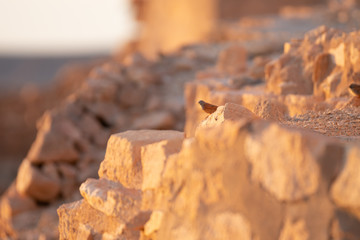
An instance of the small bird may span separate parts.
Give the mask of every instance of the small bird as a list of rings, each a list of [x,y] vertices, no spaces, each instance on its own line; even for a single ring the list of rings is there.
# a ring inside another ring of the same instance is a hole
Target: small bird
[[[217,110],[218,106],[207,103],[205,101],[201,100],[198,102],[201,106],[201,107],[206,113],[210,114],[214,113]]]
[[[360,85],[358,84],[352,83],[349,87],[354,94],[358,97],[360,97]]]

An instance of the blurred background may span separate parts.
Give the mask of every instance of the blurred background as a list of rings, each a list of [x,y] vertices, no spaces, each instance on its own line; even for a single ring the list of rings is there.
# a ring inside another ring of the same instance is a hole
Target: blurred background
[[[19,164],[25,156],[36,134],[36,121],[46,109],[54,106],[78,87],[87,76],[92,67],[110,58],[122,60],[128,51],[138,50],[149,58],[156,59],[158,52],[165,53],[174,51],[182,45],[197,42],[206,42],[215,27],[226,21],[237,22],[240,17],[259,15],[274,15],[282,11],[284,15],[299,13],[292,11],[284,11],[284,6],[304,6],[310,9],[319,6],[353,5],[353,0],[254,0],[250,1],[226,0],[110,0],[103,1],[89,0],[64,0],[60,1],[48,0],[0,0],[0,166],[0,194],[15,176]],[[297,26],[304,32],[314,27],[314,23],[306,25],[301,21]],[[307,17],[316,18],[306,9]],[[289,31],[295,27],[287,25]],[[286,23],[278,25],[286,28]]]
[[[108,0],[104,1],[90,0],[64,0],[60,1],[46,0],[0,0],[0,136],[0,193],[4,191],[8,184],[16,175],[17,167],[25,156],[36,134],[36,121],[46,109],[53,106],[81,82],[86,77],[92,66],[109,57],[114,52],[135,36],[137,27],[132,8],[131,2],[127,0]]]

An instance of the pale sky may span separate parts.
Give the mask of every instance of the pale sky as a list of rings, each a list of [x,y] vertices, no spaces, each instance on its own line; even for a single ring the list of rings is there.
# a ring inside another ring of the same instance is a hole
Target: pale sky
[[[133,17],[129,0],[23,0],[0,0],[0,55],[66,55],[108,53],[117,48],[125,41],[130,39],[135,33],[136,26]]]

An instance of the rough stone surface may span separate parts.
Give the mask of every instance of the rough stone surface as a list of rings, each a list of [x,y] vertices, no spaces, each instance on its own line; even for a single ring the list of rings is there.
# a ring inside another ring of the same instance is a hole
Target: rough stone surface
[[[258,118],[256,115],[244,107],[240,105],[231,103],[227,103],[223,106],[219,106],[215,112],[207,117],[204,121],[199,124],[199,127],[210,127],[217,126],[221,124],[225,121],[238,121],[242,120],[246,121],[250,121]]]
[[[80,192],[89,205],[98,210],[102,212],[106,215],[110,217],[116,217],[122,219],[125,223],[140,213],[139,212],[141,201],[141,193],[139,190],[129,189],[124,188],[120,183],[114,182],[104,179],[97,180],[89,178],[80,187]]]
[[[315,193],[318,189],[319,185],[320,171],[317,160],[325,150],[325,145],[320,139],[316,139],[316,136],[311,135],[307,137],[306,135],[284,129],[275,124],[254,126],[259,128],[258,133],[250,136],[245,140],[245,153],[251,165],[251,180],[260,183],[266,189],[273,194],[279,201],[295,201],[309,196]]]
[[[36,208],[36,205],[34,201],[30,197],[18,193],[15,187],[15,185],[12,185],[8,190],[6,197],[2,199],[0,205],[1,213],[1,217],[5,219],[8,219],[22,212],[32,210]]]
[[[161,226],[163,218],[164,213],[160,211],[153,211],[151,215],[149,221],[145,224],[144,229],[144,233],[146,236],[150,236],[153,233],[159,230]]]
[[[331,191],[332,198],[336,204],[341,208],[343,208],[360,218],[360,208],[359,204],[360,194],[359,189],[360,183],[360,179],[358,174],[360,153],[360,149],[356,146],[352,146],[347,149],[347,155],[344,167],[338,177],[335,181],[332,186]]]
[[[126,187],[131,188],[140,189],[142,184],[143,178],[141,158],[141,147],[164,140],[183,138],[183,133],[176,131],[140,130],[140,132],[134,131],[129,131],[111,136],[108,142],[107,150],[104,161],[101,164],[99,171],[99,178],[107,178],[114,181],[118,181]]]
[[[207,239],[212,239],[216,240],[225,239],[232,239],[230,238],[248,240],[255,239],[252,235],[251,229],[248,221],[240,214],[229,212],[218,213],[213,219],[210,220],[210,229],[209,233],[205,235]]]
[[[154,189],[158,188],[161,182],[162,173],[165,167],[167,158],[172,154],[179,152],[181,148],[183,140],[184,139],[183,134],[178,134],[175,138],[171,138],[157,142],[141,147],[141,157],[143,177],[143,181],[141,189],[143,190]]]
[[[290,220],[286,220],[286,221],[282,230],[281,233],[279,240],[294,239],[309,239],[309,235],[306,229],[306,224],[304,220],[299,220],[295,222],[293,222]]]
[[[19,169],[18,177],[16,183],[16,188],[19,193],[24,194],[30,196],[39,201],[48,202],[52,201],[56,198],[60,191],[60,183],[59,179],[55,177],[50,175],[50,176],[43,172],[43,171],[32,165],[30,161],[23,161],[23,162]]]
[[[72,162],[76,161],[79,157],[78,153],[74,147],[74,141],[81,136],[80,135],[79,131],[69,120],[62,118],[52,118],[51,113],[47,112],[39,122],[40,127],[35,141],[31,147],[27,157],[31,162],[36,163],[40,163],[54,161],[59,161]]]

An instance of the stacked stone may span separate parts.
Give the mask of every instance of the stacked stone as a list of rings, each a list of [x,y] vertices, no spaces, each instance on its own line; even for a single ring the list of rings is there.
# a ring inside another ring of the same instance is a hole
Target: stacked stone
[[[57,107],[45,113],[37,124],[38,133],[26,157],[21,164],[15,181],[1,199],[1,213],[0,236],[15,236],[19,232],[24,235],[32,229],[37,227],[39,232],[43,231],[42,227],[36,225],[45,209],[55,206],[52,216],[57,226],[56,214],[54,210],[62,201],[79,198],[78,193],[78,186],[89,177],[97,177],[97,171],[100,163],[104,158],[106,143],[111,134],[127,129],[182,129],[184,120],[182,92],[184,82],[188,81],[194,75],[196,70],[204,68],[212,64],[211,60],[203,58],[196,47],[190,47],[182,52],[178,52],[153,62],[145,59],[139,54],[133,54],[121,64],[113,61],[109,61],[94,69],[78,90],[69,96]],[[29,212],[34,212],[33,217],[21,223],[16,219]],[[57,232],[56,227],[48,237],[56,238]]]
[[[360,236],[360,217],[358,209],[360,183],[356,174],[359,163],[359,147],[350,143],[344,143],[332,138],[299,129],[293,129],[260,119],[244,107],[234,104],[228,104],[220,107],[198,127],[194,138],[186,138],[183,142],[183,134],[179,132],[159,131],[130,131],[111,136],[105,158],[99,170],[100,180],[89,179],[80,188],[83,200],[61,206],[58,210],[60,221],[60,239],[66,239],[263,239],[341,239],[345,237],[356,239]]]
[[[325,99],[347,95],[347,89],[350,84],[354,82],[359,82],[359,49],[358,32],[352,32],[347,34],[342,31],[321,26],[305,34],[304,38],[290,41],[284,45],[284,54],[278,59],[267,66],[266,73],[267,90],[270,92],[283,95],[292,94],[314,95]]]
[[[80,192],[84,199],[76,202],[64,205],[57,210],[61,221],[59,226],[60,234],[60,239],[104,239],[139,239],[141,230],[152,215],[152,208],[146,205],[147,195],[152,195],[155,190],[159,187],[162,174],[165,168],[168,156],[179,151],[181,147],[184,136],[183,132],[173,131],[140,130],[138,131],[128,131],[118,134],[112,135],[109,140],[106,153],[105,158],[100,167],[99,172],[100,179],[95,179],[89,178],[80,186]]]

